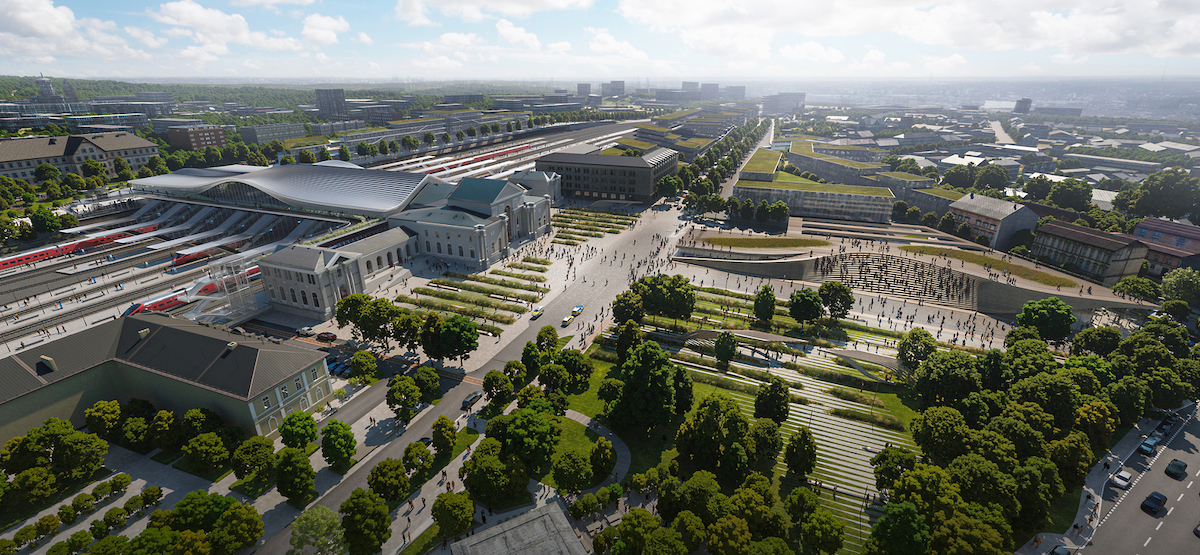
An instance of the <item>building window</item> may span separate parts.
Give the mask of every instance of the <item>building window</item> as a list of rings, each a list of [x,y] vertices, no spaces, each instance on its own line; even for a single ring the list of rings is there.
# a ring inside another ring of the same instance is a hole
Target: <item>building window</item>
[[[463,255],[464,257],[464,251],[462,246],[460,244],[458,247],[458,256],[462,257]]]
[[[440,242],[439,242],[437,247],[437,251],[440,255],[442,252],[442,246]]]
[[[297,300],[296,294],[294,289],[290,289],[291,298],[291,302],[295,303],[299,302]]]
[[[300,298],[304,306],[308,306],[308,298],[305,291],[301,289],[300,294]]]
[[[314,381],[318,379],[318,371],[317,367],[313,367],[311,370],[311,379]]]
[[[288,389],[285,384],[283,387],[282,385],[280,389],[281,397],[284,399],[288,398],[289,394]]]
[[[271,407],[271,402],[269,396],[264,396],[262,400],[263,402],[263,408],[266,409],[270,409]]]
[[[295,387],[297,391],[301,391],[303,389],[302,380],[300,377],[296,377],[294,383]]]
[[[314,291],[312,294],[312,298],[313,306],[317,308],[319,308],[320,307],[318,297],[317,295]]]
[[[426,241],[426,252],[430,252],[431,251],[430,242],[428,241]]]

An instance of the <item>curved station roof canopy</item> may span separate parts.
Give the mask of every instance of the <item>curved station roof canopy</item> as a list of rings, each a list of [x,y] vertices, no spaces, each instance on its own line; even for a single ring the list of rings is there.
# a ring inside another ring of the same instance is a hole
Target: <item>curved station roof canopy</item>
[[[130,181],[132,187],[141,191],[179,197],[202,197],[222,203],[253,204],[265,207],[289,207],[315,211],[362,215],[370,217],[385,217],[407,209],[412,199],[428,181],[442,182],[426,174],[369,170],[341,161],[327,161],[314,164],[298,164],[268,167],[234,165],[203,169],[185,168],[172,173]]]

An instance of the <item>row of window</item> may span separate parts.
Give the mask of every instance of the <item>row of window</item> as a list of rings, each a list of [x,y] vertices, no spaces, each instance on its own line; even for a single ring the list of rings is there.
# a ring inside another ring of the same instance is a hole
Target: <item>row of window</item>
[[[288,289],[290,292],[290,302],[294,304],[301,304],[304,306],[309,306],[309,299],[304,289],[300,290],[298,297],[295,289]],[[316,292],[311,292],[312,306],[315,308],[320,308],[319,299]],[[285,288],[282,286],[278,286],[279,291],[278,298],[284,301],[288,301],[288,295],[285,294]],[[272,300],[276,298],[275,289],[270,289],[271,296]]]
[[[289,396],[288,384],[283,384],[277,389],[281,399],[285,401]],[[304,387],[302,377],[296,376],[293,383],[297,393],[303,391]],[[262,398],[263,408],[269,410],[272,406],[271,397],[268,395]],[[314,367],[310,370],[312,382],[316,382],[320,374],[318,367]]]

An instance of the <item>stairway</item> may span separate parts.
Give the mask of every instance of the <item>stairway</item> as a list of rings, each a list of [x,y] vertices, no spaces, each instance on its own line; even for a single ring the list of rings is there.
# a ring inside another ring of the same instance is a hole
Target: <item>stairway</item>
[[[808,279],[819,282],[830,281],[839,281],[854,289],[914,300],[922,300],[926,303],[966,310],[977,310],[981,278],[951,269],[911,258],[875,253],[843,253],[818,258]]]

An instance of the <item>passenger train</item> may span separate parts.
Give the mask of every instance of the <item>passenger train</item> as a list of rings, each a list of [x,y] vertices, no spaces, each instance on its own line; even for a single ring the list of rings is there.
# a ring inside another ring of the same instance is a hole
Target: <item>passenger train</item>
[[[0,258],[0,270],[16,267],[33,262],[37,262],[77,253],[83,253],[87,250],[111,243],[117,240],[157,229],[160,224],[153,224],[135,230],[79,240],[63,244],[46,247],[33,251],[2,258]]]
[[[182,287],[156,298],[141,302],[133,303],[121,316],[126,316],[143,312],[153,312],[164,311],[187,304],[198,297],[209,295],[217,292],[218,283],[212,277],[206,277],[187,287]],[[261,278],[259,266],[252,266],[246,270],[245,274],[248,279],[253,280]],[[234,278],[226,278],[227,282]]]

